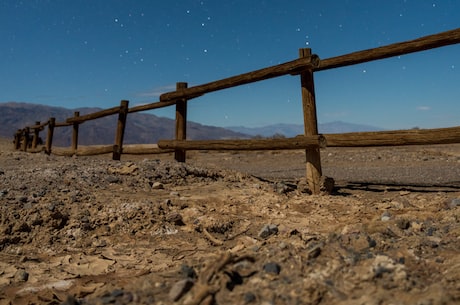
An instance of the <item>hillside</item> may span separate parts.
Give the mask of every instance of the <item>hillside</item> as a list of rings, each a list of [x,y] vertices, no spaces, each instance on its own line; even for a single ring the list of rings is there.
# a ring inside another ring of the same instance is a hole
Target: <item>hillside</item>
[[[256,136],[269,137],[276,134],[281,135],[288,137],[293,137],[300,134],[304,134],[304,126],[300,124],[276,124],[260,127],[250,128],[241,126],[237,126],[227,127],[226,128],[236,132],[247,134],[252,136]],[[339,121],[333,121],[335,122],[321,123],[318,124],[318,129],[319,133],[327,134],[330,133],[361,132],[368,131],[378,131],[383,129],[373,126],[359,124],[355,124]]]
[[[51,117],[55,117],[57,122],[64,122],[67,118],[72,117],[75,111],[80,111],[80,115],[83,115],[101,110],[100,108],[87,108],[69,109],[36,104],[9,102],[0,104],[0,137],[12,138],[17,129],[21,129],[28,125],[32,125],[37,121],[46,121]],[[174,137],[175,124],[174,120],[145,113],[133,113],[128,116],[124,142],[130,144],[156,143],[160,139],[170,139]],[[117,120],[117,116],[115,115],[95,120],[86,122],[80,126],[79,133],[79,143],[83,145],[106,144],[111,144],[114,140]],[[248,136],[242,133],[232,131],[222,128],[202,125],[197,123],[189,122],[187,127],[188,139],[203,139],[247,138]],[[58,146],[69,146],[71,142],[72,128],[56,128],[53,142]]]

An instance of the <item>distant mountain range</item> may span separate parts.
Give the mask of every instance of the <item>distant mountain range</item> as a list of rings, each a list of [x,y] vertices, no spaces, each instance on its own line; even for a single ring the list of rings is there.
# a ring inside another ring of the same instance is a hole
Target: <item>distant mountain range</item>
[[[79,111],[81,116],[103,110],[99,108],[85,108],[71,109],[26,103],[8,102],[0,104],[0,137],[13,138],[16,130],[33,125],[38,121],[45,122],[51,117],[55,117],[57,122],[65,122],[66,118],[73,117],[75,111]],[[304,133],[303,125],[287,124],[277,124],[258,128],[236,127],[230,127],[224,128],[204,125],[192,122],[187,122],[187,138],[198,140],[239,138],[243,139],[257,136],[266,137],[279,136],[292,137]],[[130,113],[128,117],[124,140],[124,144],[143,144],[156,143],[161,139],[173,139],[175,132],[175,121],[171,119],[157,116],[152,114],[138,112],[140,113]],[[109,144],[114,143],[117,120],[117,115],[114,115],[86,122],[80,125],[79,134],[79,144],[84,145]],[[339,122],[319,124],[319,133],[335,133],[382,130],[376,127]],[[53,143],[58,146],[71,146],[72,131],[71,127],[56,128]],[[42,137],[45,138],[45,133],[41,133]]]
[[[282,135],[288,137],[293,137],[304,133],[304,126],[297,124],[277,124],[261,127],[251,128],[239,126],[240,127],[226,127],[226,128],[239,133],[247,134],[253,136],[270,137],[274,135]],[[357,124],[348,123],[340,121],[333,121],[335,122],[323,123],[318,124],[318,132],[323,134],[334,133],[360,132],[369,131],[380,131],[384,129],[373,126]]]
[[[36,121],[46,122],[51,117],[55,117],[57,122],[65,122],[67,118],[73,117],[75,111],[79,111],[81,115],[92,113],[103,110],[99,108],[87,108],[69,109],[36,104],[9,102],[7,103],[0,103],[0,136],[13,139],[14,133],[19,129],[29,126],[34,125]],[[159,117],[152,114],[137,112],[128,115],[124,139],[124,144],[145,144],[156,143],[161,139],[173,139],[175,132],[175,121],[169,118]],[[86,122],[80,125],[79,132],[79,144],[85,145],[108,144],[114,144],[116,127],[118,118],[117,114],[110,116]],[[187,139],[211,139],[244,138],[248,138],[251,136],[219,127],[201,125],[197,123],[187,122]],[[72,131],[72,127],[62,127],[55,129],[53,144],[60,146],[71,146]],[[46,133],[40,134],[44,138]]]

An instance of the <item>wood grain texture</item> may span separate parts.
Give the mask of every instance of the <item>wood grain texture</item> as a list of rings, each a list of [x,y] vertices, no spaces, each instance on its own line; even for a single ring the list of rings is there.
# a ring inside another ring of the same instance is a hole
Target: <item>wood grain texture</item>
[[[160,140],[158,143],[158,147],[162,149],[174,149],[197,150],[284,150],[295,149],[318,148],[324,141],[321,136],[317,135],[318,136],[301,136],[293,138],[279,139],[269,139],[247,140],[191,140],[187,141],[183,140]]]
[[[385,46],[351,53],[339,56],[321,60],[319,66],[313,68],[314,71],[318,71],[335,68],[358,64],[366,62],[402,55],[431,49],[454,44],[460,43],[460,28],[448,31],[437,34],[426,36],[413,40],[392,44]]]

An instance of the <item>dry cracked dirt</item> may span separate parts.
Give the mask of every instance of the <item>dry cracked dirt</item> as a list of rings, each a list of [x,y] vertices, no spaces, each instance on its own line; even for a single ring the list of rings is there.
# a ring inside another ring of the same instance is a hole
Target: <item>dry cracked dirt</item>
[[[10,140],[1,139],[0,147],[0,304],[296,304],[410,304],[427,305],[460,303],[460,145],[447,145],[380,148],[328,148],[322,151],[323,174],[337,180],[333,194],[310,195],[302,178],[305,173],[304,152],[189,152],[187,164],[175,163],[172,155],[122,156],[122,161],[112,161],[109,155],[90,157],[69,157],[14,151]]]

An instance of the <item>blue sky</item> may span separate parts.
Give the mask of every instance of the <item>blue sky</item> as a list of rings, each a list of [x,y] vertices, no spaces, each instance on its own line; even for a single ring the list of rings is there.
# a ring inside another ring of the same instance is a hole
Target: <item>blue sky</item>
[[[391,0],[339,1],[280,0],[262,1],[238,0],[185,0],[181,1],[133,0],[30,0],[18,1],[0,0],[0,102],[18,101],[72,108],[83,107],[109,108],[118,105],[121,99],[128,99],[131,106],[159,101],[159,94],[174,90],[176,82],[189,82],[189,87],[296,59],[300,48],[308,47],[322,59],[412,39],[460,27],[460,0]],[[430,128],[460,125],[460,44],[354,66],[315,73],[318,122],[323,123],[339,120],[391,129],[419,127]],[[208,125],[257,127],[277,123],[303,124],[299,76],[286,76],[236,88],[228,89],[194,99],[189,102],[189,120]],[[174,107],[152,111],[156,115],[174,117]]]

